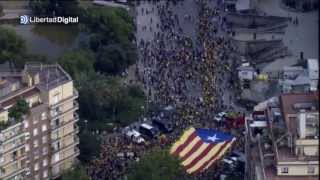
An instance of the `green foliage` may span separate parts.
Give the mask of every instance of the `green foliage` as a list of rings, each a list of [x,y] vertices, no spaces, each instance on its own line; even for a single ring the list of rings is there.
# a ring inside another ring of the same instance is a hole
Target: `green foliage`
[[[81,72],[87,73],[85,72],[92,72],[94,71],[93,66],[94,60],[94,56],[91,52],[82,50],[79,51],[74,51],[68,52],[64,54],[58,59],[58,62],[73,78],[77,77],[75,76]]]
[[[3,8],[0,4],[0,18],[3,14]]]
[[[62,0],[64,1],[58,0],[30,0],[29,3],[29,5],[35,15],[42,16],[54,16],[52,15],[59,16],[74,16],[79,15],[81,11],[78,0],[67,0],[69,1]]]
[[[14,118],[15,120],[20,121],[22,120],[22,116],[28,112],[29,108],[28,103],[23,99],[19,99],[14,106],[9,109],[9,114],[8,114],[10,118]]]
[[[79,135],[80,142],[79,147],[81,154],[80,152],[79,158],[81,161],[86,163],[88,162],[99,155],[100,151],[100,140],[97,138],[98,136],[92,134],[88,131],[83,130]]]
[[[62,46],[71,46],[75,41],[79,34],[80,26],[77,24],[60,25],[46,24],[42,24],[33,26],[31,32],[41,37],[43,37],[53,43]]]
[[[96,55],[95,69],[101,73],[114,75],[122,72],[129,66],[135,63],[137,59],[137,51],[136,46],[131,42],[134,38],[134,25],[132,17],[130,17],[127,11],[123,9],[119,8],[105,7],[93,7],[87,9],[85,15],[84,22],[90,34],[89,43],[90,49],[94,51]]]
[[[174,179],[183,173],[182,166],[181,168],[180,163],[178,159],[170,155],[167,150],[156,150],[142,157],[140,161],[134,164],[128,178],[130,180],[170,180]]]
[[[7,126],[8,128],[10,124],[9,123],[4,121],[0,121],[0,131],[7,128]]]
[[[73,169],[70,169],[63,173],[62,176],[62,180],[90,180],[90,178],[87,174],[85,168],[79,165]]]
[[[134,25],[133,20],[130,16],[126,10],[120,8],[106,7],[92,7],[87,10],[86,14],[85,23],[91,33],[104,35],[100,40],[102,44],[108,44],[116,42],[125,43],[131,42],[131,41],[134,36]]]
[[[112,74],[117,74],[124,71],[128,66],[133,64],[135,62],[136,56],[135,49],[132,49],[132,47],[128,46],[124,50],[125,46],[121,46],[118,44],[111,44],[113,45],[104,46],[100,49],[99,50],[97,56],[97,60],[95,64],[95,69],[103,73]]]
[[[76,82],[79,92],[79,103],[81,111],[80,112],[81,116],[88,120],[95,121],[102,121],[106,123],[115,123],[119,125],[126,125],[134,121],[141,115],[142,111],[141,106],[143,106],[145,98],[143,92],[137,87],[126,87],[120,82],[123,80],[118,77],[106,76],[100,74],[92,73],[81,73],[77,78]]]
[[[21,37],[17,35],[13,29],[5,27],[1,27],[0,25],[0,64],[1,64],[7,61],[11,61],[11,63],[15,61],[20,58],[20,56],[24,54],[26,50],[26,47],[25,42]]]

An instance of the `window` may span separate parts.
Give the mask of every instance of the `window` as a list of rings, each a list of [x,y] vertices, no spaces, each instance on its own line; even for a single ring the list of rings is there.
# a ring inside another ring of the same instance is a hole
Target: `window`
[[[37,136],[38,134],[38,129],[36,127],[33,131],[33,136]]]
[[[38,171],[39,169],[39,164],[37,163],[35,163],[34,167],[34,171]]]
[[[58,152],[54,154],[53,163],[54,161],[54,163],[59,161],[60,159],[59,152]]]
[[[33,119],[33,124],[37,124],[38,122],[38,120],[35,116]]]
[[[281,169],[281,173],[286,173],[287,175],[288,171],[288,167],[282,167]]]
[[[49,160],[45,159],[43,161],[43,167],[46,167],[48,163],[48,161]]]
[[[59,131],[54,131],[56,132],[52,132],[51,137],[52,140],[55,140],[59,138]]]
[[[38,147],[39,143],[38,144],[38,140],[34,140],[33,142],[33,146],[34,148]]]
[[[44,124],[42,126],[42,132],[48,131],[47,130],[47,126],[48,125]]]
[[[59,94],[57,92],[57,94],[53,96],[53,104],[57,104],[59,101]]]
[[[40,179],[39,174],[37,174],[34,176],[35,180],[39,180]]]
[[[5,160],[4,156],[1,156],[0,159],[0,163],[3,163]]]
[[[13,164],[12,167],[15,171],[16,170],[18,169],[18,162],[17,162]]]
[[[41,115],[41,120],[46,120],[47,119],[47,115],[46,112],[43,112]]]
[[[43,155],[47,155],[48,151],[47,147],[43,147],[42,149],[42,153]]]
[[[24,128],[28,128],[29,126],[29,125],[28,121],[24,121]]]
[[[309,166],[308,169],[307,173],[310,174],[314,174],[315,172],[315,167],[311,166]]]
[[[25,146],[25,150],[27,153],[30,149],[30,148],[29,144],[26,144]]]
[[[44,171],[43,172],[43,178],[47,178],[48,176],[48,171],[46,170]]]
[[[42,144],[48,143],[47,142],[47,136],[43,136],[42,139]]]
[[[37,159],[39,158],[39,150],[35,150],[34,153],[34,158]]]

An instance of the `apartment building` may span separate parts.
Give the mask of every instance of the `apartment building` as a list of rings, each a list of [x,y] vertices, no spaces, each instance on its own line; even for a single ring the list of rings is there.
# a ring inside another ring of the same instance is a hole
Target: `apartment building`
[[[248,155],[253,159],[251,168],[253,168],[252,177],[251,179],[276,180],[302,180],[307,179],[312,180],[318,179],[319,175],[319,142],[318,138],[319,132],[319,101],[318,92],[310,92],[308,93],[296,93],[284,94],[279,97],[277,101],[270,101],[264,110],[265,111],[260,111],[260,116],[264,117],[267,125],[260,128],[251,128],[249,132],[251,139],[251,151],[248,151]]]
[[[76,90],[73,86],[73,82],[70,76],[58,65],[45,65],[37,63],[27,63],[22,71],[16,71],[0,72],[0,180],[7,180],[14,179],[33,180],[56,179],[65,170],[71,167],[77,161],[76,157],[80,154],[77,146],[79,143],[79,139],[77,135],[79,129],[76,123],[79,119],[77,112],[78,108],[77,98],[78,94]],[[16,119],[10,116],[10,109],[14,107],[18,101],[23,101],[28,103],[28,112],[23,114],[21,119]]]

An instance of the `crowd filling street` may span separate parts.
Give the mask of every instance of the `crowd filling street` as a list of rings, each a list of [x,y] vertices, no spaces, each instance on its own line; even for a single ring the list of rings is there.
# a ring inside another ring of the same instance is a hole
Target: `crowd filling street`
[[[138,39],[138,47],[140,51],[140,58],[136,66],[135,74],[139,82],[142,82],[145,93],[148,97],[147,103],[151,103],[161,107],[171,106],[176,110],[170,118],[175,127],[173,132],[167,134],[157,139],[153,139],[142,145],[134,143],[119,131],[109,134],[102,135],[103,141],[100,157],[93,161],[87,171],[93,179],[121,179],[128,171],[129,164],[138,159],[153,148],[161,148],[170,147],[178,138],[184,130],[191,126],[198,128],[213,128],[236,135],[237,140],[232,149],[243,151],[244,140],[241,128],[229,128],[223,123],[217,123],[213,119],[220,112],[232,112],[239,115],[243,113],[234,105],[236,88],[233,77],[237,63],[235,49],[229,39],[230,30],[225,23],[224,12],[220,1],[206,0],[193,0],[197,10],[197,14],[177,14],[173,9],[184,1],[175,2],[170,1],[150,2],[154,5],[149,8],[141,8],[136,13],[140,16],[151,16],[148,19],[150,26],[142,25],[140,33],[153,33],[153,39]],[[201,174],[194,176],[186,175],[180,179],[211,179],[218,176],[221,169],[220,162],[218,164]],[[193,24],[196,33],[194,36],[187,33],[183,24]],[[155,21],[153,14],[157,14],[160,21]],[[147,115],[140,119],[149,118],[153,115]]]

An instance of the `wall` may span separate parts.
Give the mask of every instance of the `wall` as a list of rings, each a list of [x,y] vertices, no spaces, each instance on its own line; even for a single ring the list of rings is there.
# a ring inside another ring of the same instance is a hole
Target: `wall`
[[[319,169],[318,165],[290,165],[286,166],[277,166],[277,175],[282,176],[299,176],[314,175],[318,175],[319,173]],[[283,168],[284,167],[288,167],[288,173],[283,173],[281,172],[281,168]],[[308,173],[308,169],[314,167],[314,173]]]

